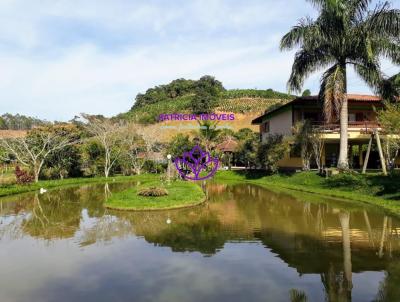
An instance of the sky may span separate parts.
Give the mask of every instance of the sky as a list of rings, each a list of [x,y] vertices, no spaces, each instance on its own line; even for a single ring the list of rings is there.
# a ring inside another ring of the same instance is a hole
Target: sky
[[[0,0],[0,113],[19,113],[44,119],[66,121],[83,112],[111,116],[129,110],[133,104],[136,94],[156,85],[165,84],[177,78],[197,79],[204,75],[213,75],[229,89],[240,88],[274,89],[280,91],[287,91],[286,85],[293,61],[294,51],[284,52],[279,51],[279,42],[282,36],[304,16],[315,17],[316,10],[304,0],[142,0]],[[349,91],[355,93],[372,93],[354,73],[349,73]],[[304,86],[314,93],[318,91],[320,74],[316,73],[307,80]],[[400,69],[384,62],[383,69],[387,74],[397,73]]]

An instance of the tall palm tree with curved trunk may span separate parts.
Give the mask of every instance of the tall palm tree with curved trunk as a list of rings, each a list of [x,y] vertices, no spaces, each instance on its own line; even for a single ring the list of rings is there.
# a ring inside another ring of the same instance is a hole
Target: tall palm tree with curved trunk
[[[351,65],[357,74],[374,90],[378,89],[384,76],[380,66],[380,59],[385,58],[396,64],[400,64],[400,10],[392,8],[389,2],[380,3],[372,10],[368,9],[373,0],[308,0],[319,12],[319,16],[314,20],[310,18],[301,19],[281,40],[281,50],[290,50],[298,47],[288,84],[289,91],[300,92],[306,78],[311,74],[321,69],[326,69],[321,79],[320,98],[323,102],[323,108],[325,119],[328,123],[340,120],[340,149],[338,163],[338,168],[345,170],[349,169],[348,160],[348,111],[347,88],[347,69]]]

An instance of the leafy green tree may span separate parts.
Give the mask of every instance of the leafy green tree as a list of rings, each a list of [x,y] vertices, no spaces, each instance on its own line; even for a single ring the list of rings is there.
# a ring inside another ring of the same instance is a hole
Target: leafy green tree
[[[223,91],[224,93],[225,89],[220,81],[216,80],[215,77],[214,77],[208,75],[201,77],[195,84],[195,88],[199,90],[207,93],[213,96],[219,96]]]
[[[259,146],[258,136],[255,133],[253,138],[250,137],[239,142],[239,145],[238,150],[236,154],[236,161],[245,165],[246,167],[251,168],[255,168],[257,165],[257,154]]]
[[[278,170],[278,163],[289,151],[289,144],[284,140],[282,135],[269,135],[264,143],[260,144],[257,153],[257,157],[259,164],[269,172],[272,173],[276,173]]]
[[[400,139],[398,138],[400,135],[400,103],[393,103],[385,102],[385,107],[383,110],[377,111],[377,118],[386,135],[384,138],[384,146],[383,150],[387,161],[387,166],[393,171],[395,164],[394,164],[399,152],[400,144]]]
[[[369,10],[370,0],[309,0],[320,13],[316,20],[309,18],[302,19],[297,26],[293,27],[281,40],[281,49],[290,50],[299,46],[300,50],[296,54],[288,84],[289,90],[300,91],[306,78],[311,74],[322,68],[327,68],[321,80],[320,97],[324,102],[324,112],[327,122],[336,121],[339,117],[340,123],[340,150],[338,162],[338,167],[345,170],[349,168],[348,157],[348,116],[347,87],[347,66],[352,66],[358,75],[370,86],[377,89],[382,81],[382,72],[380,66],[380,58],[385,57],[396,64],[400,64],[400,48],[399,44],[400,28],[400,10],[391,8],[390,3],[386,1],[378,5],[373,11]]]
[[[171,139],[171,140],[168,144],[165,150],[165,155],[171,154],[172,158],[176,158],[177,157],[182,156],[183,153],[191,150],[195,145],[195,143],[190,139],[188,135],[184,135],[180,133],[179,133]]]
[[[196,93],[191,102],[191,108],[193,113],[197,114],[206,113],[210,113],[217,104],[218,97],[220,97],[221,93],[225,91],[225,89],[220,81],[216,80],[213,76],[204,76],[196,82],[195,87],[195,93]]]
[[[5,120],[3,119],[5,118],[0,117],[0,129],[3,130],[7,129],[7,125]]]
[[[80,166],[82,171],[85,176],[90,176],[101,175],[104,165],[104,150],[99,142],[93,139],[87,139],[83,144],[81,148],[81,159]]]
[[[302,96],[304,97],[311,96],[311,91],[308,89],[307,89],[303,91]]]
[[[258,138],[258,134],[249,128],[243,128],[239,130],[238,130],[234,135],[235,138],[240,141],[244,141],[249,139],[253,140],[257,140]]]
[[[195,95],[192,99],[190,104],[191,110],[194,114],[211,113],[213,109],[216,105],[217,104],[217,100],[216,96],[214,96],[206,91],[205,90],[197,89]]]
[[[20,137],[0,140],[0,145],[5,149],[8,154],[12,154],[15,158],[17,162],[31,169],[33,173],[36,182],[38,182],[41,171],[46,161],[53,154],[62,150],[68,146],[78,143],[80,138],[76,135],[75,131],[71,131],[71,125],[57,125],[47,127],[35,128],[29,131],[25,137]]]

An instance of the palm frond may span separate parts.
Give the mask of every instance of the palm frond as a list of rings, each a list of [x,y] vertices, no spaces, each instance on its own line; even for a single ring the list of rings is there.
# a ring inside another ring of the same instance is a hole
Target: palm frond
[[[323,102],[323,112],[327,123],[330,123],[338,118],[342,102],[346,96],[346,69],[338,64],[335,64],[324,73],[321,82],[321,87],[319,95],[320,98]]]
[[[321,36],[317,24],[310,18],[304,18],[299,21],[299,23],[295,26],[286,34],[282,37],[280,44],[280,50],[288,50],[292,49],[297,46],[302,46],[306,44],[310,43],[310,40],[316,41]]]
[[[387,79],[383,79],[379,86],[378,91],[380,95],[381,95],[383,99],[391,101],[396,99],[396,98],[400,97],[400,73],[398,74],[393,76]]]
[[[386,1],[384,3],[378,4],[374,10],[368,16],[365,21],[366,26],[369,32],[380,35],[387,35],[396,39],[400,36],[400,9],[391,9],[391,4]]]
[[[362,62],[359,64],[354,64],[354,68],[357,74],[373,89],[377,90],[377,89],[382,82],[383,80],[383,75],[381,71],[380,67],[378,63],[366,62]]]
[[[351,19],[354,21],[358,21],[362,20],[364,15],[368,10],[368,8],[372,0],[351,0],[349,5],[350,7],[349,12],[351,15]]]
[[[307,302],[308,300],[306,293],[303,291],[302,291],[295,289],[291,289],[289,292],[290,297],[290,301],[293,302]]]
[[[288,83],[288,90],[291,91],[300,92],[304,83],[305,78],[310,74],[323,67],[334,62],[334,58],[329,55],[329,53],[325,53],[323,47],[311,50],[302,49],[296,53],[294,62],[292,67],[292,71]]]

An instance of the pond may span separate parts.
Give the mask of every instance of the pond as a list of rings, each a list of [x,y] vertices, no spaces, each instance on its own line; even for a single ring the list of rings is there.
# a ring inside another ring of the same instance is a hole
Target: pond
[[[107,195],[129,187],[132,183],[112,183],[107,187],[103,184],[57,189],[44,194],[32,193],[0,199],[0,301],[10,302],[21,301],[212,301],[400,301],[400,220],[372,207],[364,207],[341,201],[324,199],[313,195],[293,197],[285,193],[273,191],[251,184],[221,184],[211,183],[207,185],[208,202],[201,206],[182,210],[151,212],[121,212],[104,209],[102,205]]]

